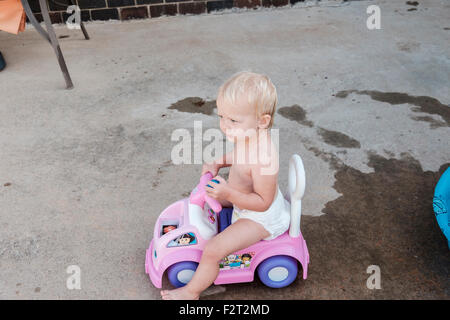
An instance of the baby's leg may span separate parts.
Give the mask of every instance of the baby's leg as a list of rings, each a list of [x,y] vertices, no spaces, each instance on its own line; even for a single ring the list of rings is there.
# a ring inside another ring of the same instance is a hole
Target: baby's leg
[[[198,299],[201,292],[208,288],[214,281],[217,277],[219,272],[219,260],[234,252],[247,247],[269,236],[269,232],[265,230],[263,226],[258,223],[248,219],[240,219],[210,240],[205,247],[198,267],[192,279],[186,286],[170,291],[165,290],[161,291],[162,299],[174,299],[178,300],[193,299]]]

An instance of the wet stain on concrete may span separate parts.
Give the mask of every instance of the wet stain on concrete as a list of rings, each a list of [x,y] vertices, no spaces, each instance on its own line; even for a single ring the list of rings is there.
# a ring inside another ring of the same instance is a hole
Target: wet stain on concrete
[[[307,280],[303,280],[301,275],[289,286],[275,291],[266,287],[257,279],[252,283],[227,285],[226,294],[216,294],[201,299],[245,299],[251,296],[263,299],[450,299],[450,257],[446,240],[439,228],[434,216],[432,206],[433,190],[440,176],[450,164],[442,165],[438,172],[424,171],[419,162],[407,154],[402,154],[400,159],[389,159],[370,153],[368,165],[375,170],[371,173],[364,173],[345,165],[340,165],[335,175],[336,181],[333,187],[342,195],[337,199],[326,204],[324,211],[327,214],[318,217],[306,216],[302,217],[302,232],[309,248],[310,260]],[[381,274],[381,290],[371,290],[366,287],[367,280],[371,274],[366,272],[370,265],[379,265]]]
[[[311,127],[313,126],[313,122],[308,120],[307,119],[306,115],[306,111],[300,106],[296,104],[289,107],[283,107],[279,108],[277,112],[282,116],[290,120],[292,120],[306,126]]]
[[[442,127],[446,127],[447,125],[445,122],[438,120],[429,116],[414,116],[410,118],[417,121],[422,121],[429,122],[430,124],[430,128],[434,129],[437,128]]]
[[[370,152],[368,166],[374,169],[374,173],[363,173],[353,168],[344,165],[335,174],[336,181],[333,187],[343,196],[326,204],[324,211],[326,215],[319,217],[320,222],[312,230],[308,228],[309,219],[305,219],[305,238],[310,242],[310,251],[317,250],[317,265],[319,273],[324,273],[330,268],[335,270],[336,279],[328,279],[338,286],[346,287],[351,286],[366,297],[391,298],[450,298],[450,257],[445,239],[439,229],[432,210],[432,201],[434,188],[440,176],[450,164],[443,164],[438,172],[424,171],[419,162],[407,154],[402,154],[400,159],[388,159]],[[367,290],[365,282],[369,275],[364,273],[369,265],[377,265],[381,268],[382,290]],[[331,235],[322,242],[323,233]],[[333,266],[340,266],[338,271]]]
[[[196,113],[200,113],[208,115],[212,115],[213,111],[216,107],[216,101],[214,100],[210,101],[206,101],[198,97],[189,97],[178,101],[170,106],[168,109],[173,109],[182,112]]]
[[[421,45],[420,43],[416,42],[397,42],[397,46],[399,50],[405,52],[409,52],[418,51]]]
[[[392,92],[384,92],[369,90],[345,90],[343,91],[339,91],[335,96],[339,98],[346,98],[349,94],[353,93],[361,95],[369,95],[374,100],[388,103],[392,105],[405,104],[416,106],[412,108],[413,112],[427,113],[433,115],[438,115],[445,121],[445,125],[439,125],[439,123],[433,119],[431,123],[433,128],[445,126],[450,126],[450,107],[442,103],[438,100],[434,98],[426,96],[412,96],[406,93]],[[430,122],[431,117],[423,117],[417,118],[417,116],[414,120]]]
[[[393,152],[386,149],[383,149],[383,150],[388,156],[392,158],[396,156],[395,155]]]
[[[347,135],[340,132],[328,130],[323,128],[318,128],[317,132],[322,138],[324,142],[330,145],[331,145],[342,148],[359,148],[361,147],[360,142],[354,139]]]
[[[164,173],[166,168],[170,167],[173,164],[171,160],[170,160],[163,162],[157,169],[157,173],[152,183],[152,189],[154,189],[158,187],[160,185],[161,181],[161,177],[163,173]]]
[[[305,146],[309,151],[313,152],[316,157],[318,157],[329,164],[330,168],[334,170],[339,169],[343,164],[343,163],[334,153],[323,151],[319,149],[316,147],[308,145],[305,144]]]
[[[323,141],[327,144],[342,148],[361,148],[360,142],[349,136],[343,133],[329,130],[319,127],[317,130],[318,134],[322,137]],[[282,116],[290,120],[292,120],[309,127],[313,127],[314,123],[307,119],[307,113],[300,105],[295,104],[289,107],[283,107],[279,108],[277,112]],[[318,150],[310,150],[315,153]]]

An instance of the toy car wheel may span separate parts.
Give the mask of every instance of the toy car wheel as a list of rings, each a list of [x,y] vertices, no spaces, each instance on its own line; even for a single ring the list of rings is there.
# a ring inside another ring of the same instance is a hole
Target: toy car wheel
[[[274,256],[265,260],[259,265],[257,270],[260,280],[267,286],[273,288],[280,288],[285,287],[291,284],[297,277],[298,269],[297,260],[289,256]]]
[[[171,284],[176,287],[182,287],[188,283],[192,278],[197,268],[198,263],[190,261],[183,261],[185,262],[180,262],[173,265],[169,267],[167,272],[168,278]]]

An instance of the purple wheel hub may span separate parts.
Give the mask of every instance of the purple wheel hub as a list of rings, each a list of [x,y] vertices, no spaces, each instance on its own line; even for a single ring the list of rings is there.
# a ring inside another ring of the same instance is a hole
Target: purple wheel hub
[[[259,265],[257,270],[260,280],[267,286],[273,288],[280,288],[285,287],[289,285],[297,278],[298,268],[297,260],[293,257],[280,255],[271,257],[265,260]]]
[[[182,287],[188,283],[191,279],[197,268],[198,263],[190,261],[184,261],[175,264],[169,267],[167,272],[168,278],[171,284],[177,288]]]

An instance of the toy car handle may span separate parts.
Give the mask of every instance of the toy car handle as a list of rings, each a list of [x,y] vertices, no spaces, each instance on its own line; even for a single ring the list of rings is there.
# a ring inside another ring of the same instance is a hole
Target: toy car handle
[[[205,196],[204,198],[205,200],[209,205],[213,211],[217,213],[221,211],[222,209],[220,202],[215,199],[212,198],[206,194],[206,189],[205,191]],[[203,182],[202,179],[203,178],[206,180],[205,183],[201,184],[203,185],[203,188],[205,188],[206,183],[213,178],[212,173],[210,173],[209,171],[201,177],[201,182]]]
[[[198,205],[203,208],[204,204],[205,200],[206,201],[213,211],[217,213],[221,211],[222,209],[220,202],[212,198],[206,194],[206,190],[205,187],[206,185],[213,177],[212,173],[208,171],[208,172],[201,176],[200,181],[197,187],[197,192],[191,196],[190,202]]]

